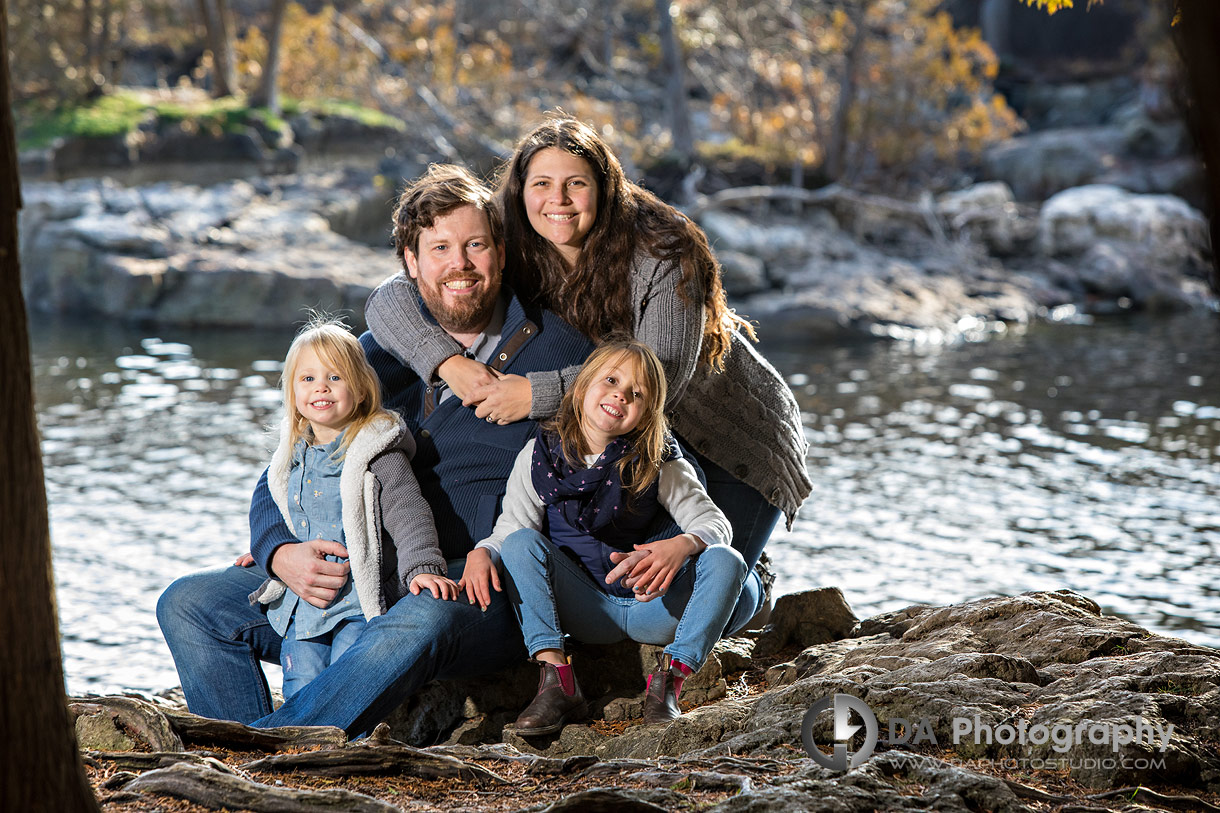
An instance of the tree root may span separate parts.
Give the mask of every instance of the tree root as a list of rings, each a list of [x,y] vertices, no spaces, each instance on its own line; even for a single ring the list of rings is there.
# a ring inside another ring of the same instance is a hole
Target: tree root
[[[254,810],[278,813],[315,813],[319,811],[341,811],[345,813],[401,813],[399,808],[366,795],[345,790],[306,791],[268,786],[233,775],[223,774],[209,767],[184,762],[146,773],[126,784],[121,790],[125,793],[146,793],[178,798],[213,809]]]
[[[295,771],[324,776],[341,777],[363,775],[403,775],[426,779],[452,778],[484,784],[510,784],[488,769],[448,756],[435,754],[405,745],[368,744],[357,742],[342,748],[270,756],[242,765],[243,769],[256,772],[286,772]]]

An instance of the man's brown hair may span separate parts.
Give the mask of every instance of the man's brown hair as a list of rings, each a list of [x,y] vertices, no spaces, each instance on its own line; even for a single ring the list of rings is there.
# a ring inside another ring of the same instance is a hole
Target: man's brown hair
[[[490,189],[465,168],[450,164],[433,164],[417,179],[407,186],[400,196],[393,213],[393,234],[396,254],[406,271],[405,251],[417,256],[420,233],[424,230],[432,227],[437,219],[463,206],[474,206],[486,215],[490,229],[490,237],[496,245],[503,245],[502,219],[496,206],[491,203],[492,194]]]

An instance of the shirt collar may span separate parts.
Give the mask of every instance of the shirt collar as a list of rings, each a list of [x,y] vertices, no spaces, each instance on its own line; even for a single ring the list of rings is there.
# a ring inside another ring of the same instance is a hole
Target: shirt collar
[[[464,354],[486,364],[490,359],[495,349],[499,345],[505,321],[507,302],[502,292],[497,298],[491,318],[483,330],[466,350]]]

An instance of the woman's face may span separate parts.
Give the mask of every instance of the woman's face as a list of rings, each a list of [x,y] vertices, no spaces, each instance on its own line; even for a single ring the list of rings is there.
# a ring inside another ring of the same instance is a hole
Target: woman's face
[[[530,224],[538,234],[550,241],[570,265],[575,263],[584,241],[596,220],[598,194],[597,181],[588,162],[559,148],[549,147],[537,152],[527,167],[523,194],[525,207]]]

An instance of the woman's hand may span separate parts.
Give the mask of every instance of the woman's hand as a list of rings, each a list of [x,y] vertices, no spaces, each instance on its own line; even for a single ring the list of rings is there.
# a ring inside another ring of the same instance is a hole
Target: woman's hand
[[[528,378],[519,375],[494,373],[497,377],[493,382],[477,384],[463,402],[465,406],[476,406],[476,415],[483,419],[502,424],[511,423],[529,417],[532,401],[532,389]]]
[[[410,590],[413,595],[417,595],[426,590],[430,591],[435,599],[456,600],[460,593],[458,584],[445,577],[429,573],[422,573],[411,579]]]
[[[481,385],[494,384],[497,380],[496,372],[481,362],[461,355],[453,355],[437,366],[436,373],[464,403],[475,388]]]
[[[234,563],[234,566],[246,568],[251,567],[254,563],[254,557],[248,552],[240,555]]]
[[[497,568],[493,562],[488,551],[483,548],[475,548],[467,557],[462,577],[458,584],[459,588],[464,589],[470,604],[479,604],[480,608],[485,611],[491,602],[490,588],[498,592],[502,590]]]

